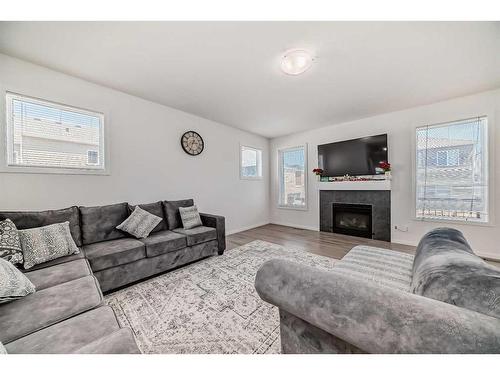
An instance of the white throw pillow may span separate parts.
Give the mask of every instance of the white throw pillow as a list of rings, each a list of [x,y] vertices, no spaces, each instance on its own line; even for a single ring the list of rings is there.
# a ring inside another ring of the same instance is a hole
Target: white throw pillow
[[[195,206],[185,207],[179,207],[179,211],[183,225],[184,229],[191,229],[197,227],[202,226],[202,222],[196,206],[194,205]]]
[[[53,260],[61,257],[79,253],[79,250],[72,238],[68,220],[67,222],[48,225],[46,226],[28,229],[18,231],[24,258],[24,268],[28,269],[38,264]]]
[[[146,238],[157,225],[161,222],[162,218],[152,214],[144,210],[138,206],[136,207],[130,216],[124,221],[119,225],[116,228],[123,231],[128,233],[137,238]]]
[[[7,354],[7,352],[3,344],[0,342],[0,354]]]
[[[9,262],[1,258],[0,259],[0,304],[12,301],[13,300],[21,298],[35,292],[35,287],[31,282],[22,272]]]

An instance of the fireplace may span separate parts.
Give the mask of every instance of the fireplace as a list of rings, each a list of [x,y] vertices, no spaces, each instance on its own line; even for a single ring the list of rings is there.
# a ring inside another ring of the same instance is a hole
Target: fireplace
[[[333,227],[332,232],[354,236],[369,238],[373,238],[372,223],[372,205],[366,204],[358,204],[332,203]]]

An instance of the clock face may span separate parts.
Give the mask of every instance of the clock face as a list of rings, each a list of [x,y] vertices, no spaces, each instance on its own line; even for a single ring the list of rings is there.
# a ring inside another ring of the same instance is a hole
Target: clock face
[[[181,145],[184,151],[188,154],[194,156],[201,154],[204,148],[204,142],[201,136],[197,132],[191,131],[187,131],[189,132],[184,133],[181,139]]]

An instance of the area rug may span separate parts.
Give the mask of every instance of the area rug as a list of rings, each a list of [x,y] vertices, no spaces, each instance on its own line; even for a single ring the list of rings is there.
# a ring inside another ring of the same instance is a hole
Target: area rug
[[[336,260],[299,250],[287,248],[263,241],[254,241],[245,245],[228,251],[223,256],[214,256],[113,293],[105,297],[106,303],[114,309],[121,325],[131,328],[141,351],[145,353],[238,353],[242,354],[261,353],[270,353],[275,354],[280,352],[279,322],[278,309],[260,299],[254,287],[255,275],[260,266],[268,260],[277,258],[289,260],[327,270],[332,268]]]

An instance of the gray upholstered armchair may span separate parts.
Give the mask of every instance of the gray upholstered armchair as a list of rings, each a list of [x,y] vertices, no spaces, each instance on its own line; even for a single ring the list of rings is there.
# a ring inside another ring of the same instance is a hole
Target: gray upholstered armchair
[[[500,270],[485,263],[473,254],[460,232],[442,229],[428,233],[421,241],[411,271],[414,275],[409,280],[408,291],[392,287],[376,277],[370,277],[367,266],[362,276],[346,273],[340,260],[338,270],[324,271],[283,260],[272,260],[265,263],[257,273],[255,286],[262,299],[279,307],[282,353],[500,353]],[[378,261],[378,270],[383,268]]]

